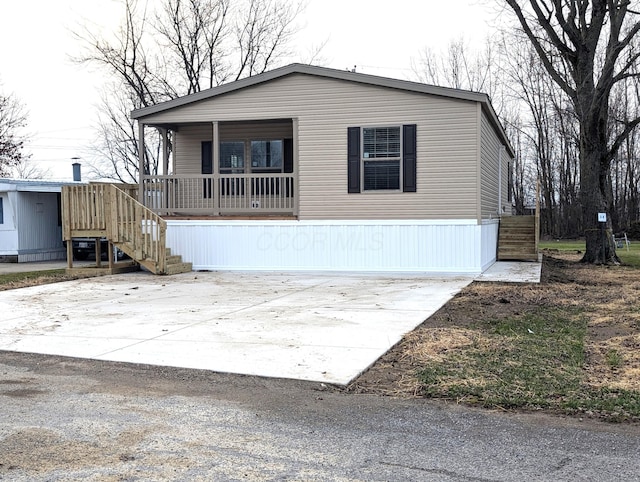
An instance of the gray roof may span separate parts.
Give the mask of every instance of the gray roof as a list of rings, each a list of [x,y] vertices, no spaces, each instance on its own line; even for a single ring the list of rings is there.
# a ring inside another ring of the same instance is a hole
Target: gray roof
[[[480,103],[496,128],[502,140],[513,157],[514,153],[504,130],[492,106],[488,95],[477,92],[436,86],[415,82],[334,69],[303,64],[294,63],[283,67],[215,87],[192,94],[154,105],[132,111],[130,116],[134,119],[142,119],[147,116],[215,97],[221,95],[281,78],[293,74],[303,74],[390,88],[461,100],[471,101]]]
[[[61,192],[61,187],[67,185],[72,185],[79,184],[78,182],[31,179],[20,179],[0,178],[0,191],[3,192],[9,191],[32,192]]]

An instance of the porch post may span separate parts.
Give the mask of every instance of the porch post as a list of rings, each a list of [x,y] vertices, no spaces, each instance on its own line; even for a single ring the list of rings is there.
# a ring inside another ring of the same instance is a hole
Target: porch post
[[[294,184],[293,188],[294,196],[294,214],[298,219],[299,215],[299,195],[300,191],[299,184],[299,144],[298,131],[299,121],[297,117],[292,119],[293,143],[293,174]]]
[[[164,176],[168,175],[169,161],[168,129],[164,128],[161,128],[162,138],[163,165],[163,169],[162,173]]]
[[[162,150],[163,160],[162,173],[164,176],[168,176],[169,162],[169,153],[168,132],[168,128],[161,128],[162,140]],[[168,215],[169,201],[169,179],[165,178],[160,181],[161,191],[163,194],[162,202],[162,206],[156,206],[159,208],[163,207],[167,209],[167,213]]]
[[[139,139],[138,138],[139,147],[138,145],[139,153],[139,180],[138,199],[141,204],[144,204],[144,188],[145,190],[144,181],[145,174],[144,163],[145,151],[144,128],[144,124],[140,121],[138,121]]]
[[[213,201],[214,203],[213,208],[214,210],[213,215],[217,217],[220,213],[220,187],[221,183],[219,177],[219,124],[217,120],[212,123],[212,156],[213,186]]]

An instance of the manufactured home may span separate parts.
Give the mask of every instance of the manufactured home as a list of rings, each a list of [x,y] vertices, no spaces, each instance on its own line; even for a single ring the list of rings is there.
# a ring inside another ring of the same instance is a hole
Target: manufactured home
[[[199,270],[300,270],[480,273],[497,259],[499,220],[512,213],[509,176],[514,152],[486,94],[306,65],[295,64],[132,112],[139,127],[140,153],[152,137],[162,139],[161,173],[148,174],[141,155],[138,201],[161,218],[167,245]],[[155,226],[157,221],[147,221],[145,226]]]
[[[62,186],[69,183],[35,180],[24,180],[0,179],[0,262],[21,262],[59,260],[64,260],[66,255],[62,237],[61,207],[60,199]]]

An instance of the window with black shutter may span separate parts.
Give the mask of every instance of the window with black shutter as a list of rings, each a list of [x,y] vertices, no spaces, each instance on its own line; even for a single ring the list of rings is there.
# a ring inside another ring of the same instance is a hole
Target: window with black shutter
[[[348,193],[356,193],[367,191],[391,190],[393,191],[416,192],[416,124],[400,126],[368,127],[353,127],[348,129]]]

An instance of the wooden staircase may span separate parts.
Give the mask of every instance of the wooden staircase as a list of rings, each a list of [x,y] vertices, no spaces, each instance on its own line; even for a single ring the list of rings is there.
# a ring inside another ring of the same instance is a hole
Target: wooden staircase
[[[498,251],[497,260],[519,260],[538,261],[538,223],[537,216],[503,216],[500,220],[499,228]]]
[[[192,271],[192,263],[184,263],[180,255],[174,255],[166,245],[166,221],[137,201],[126,191],[113,184],[92,183],[88,185],[63,186],[62,193],[63,238],[67,243],[68,270],[73,270],[72,239],[81,237],[106,238],[109,243],[109,268],[113,273],[117,268],[113,260],[113,247],[118,248],[129,256],[137,266],[141,266],[155,274],[169,275]],[[96,255],[96,267],[100,268],[100,256]]]

